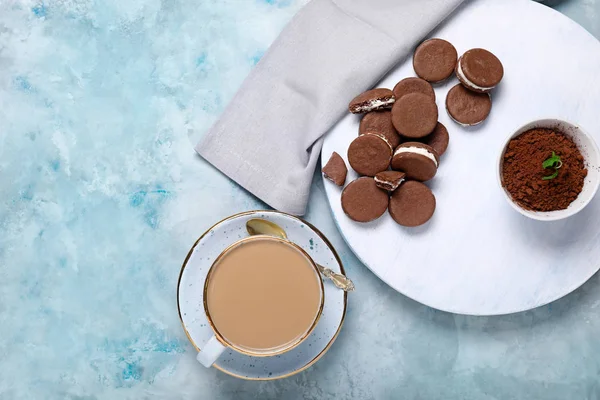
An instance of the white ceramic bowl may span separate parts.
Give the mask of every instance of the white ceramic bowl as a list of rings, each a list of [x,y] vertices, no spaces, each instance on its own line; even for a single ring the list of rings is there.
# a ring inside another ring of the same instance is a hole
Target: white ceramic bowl
[[[568,122],[556,119],[541,119],[529,123],[521,127],[508,137],[503,146],[498,159],[498,181],[507,200],[512,207],[524,216],[537,220],[544,221],[554,221],[567,218],[576,214],[584,208],[593,198],[597,192],[600,184],[600,151],[593,137],[580,127]],[[533,128],[550,128],[562,132],[572,138],[584,157],[585,166],[588,170],[588,174],[585,180],[583,189],[577,198],[571,203],[567,209],[548,212],[538,212],[525,209],[516,203],[502,184],[502,176],[503,158],[510,140]]]

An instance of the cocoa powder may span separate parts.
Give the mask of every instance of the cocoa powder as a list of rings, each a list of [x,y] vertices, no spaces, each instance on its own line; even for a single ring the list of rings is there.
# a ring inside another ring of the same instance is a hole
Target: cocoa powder
[[[503,160],[503,168],[502,181],[504,186],[511,195],[514,201],[524,208],[535,211],[552,211],[566,209],[578,196],[582,190],[587,172],[584,163],[584,159],[576,145],[568,136],[555,130],[538,128],[530,130],[511,140],[508,145]],[[558,175],[554,179],[544,180],[543,178],[551,175],[555,170],[551,168],[545,170],[542,165],[544,161],[551,157],[553,152],[561,158],[562,166],[558,171]]]

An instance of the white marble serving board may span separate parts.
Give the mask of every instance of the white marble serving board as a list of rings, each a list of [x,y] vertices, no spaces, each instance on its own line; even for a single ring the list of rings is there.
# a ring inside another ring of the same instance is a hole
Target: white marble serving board
[[[342,235],[362,262],[385,282],[408,297],[440,310],[473,315],[495,315],[522,311],[546,304],[575,290],[592,276],[600,267],[600,197],[595,198],[587,208],[576,216],[564,221],[546,223],[530,220],[516,213],[504,199],[496,178],[496,162],[504,139],[522,125],[538,118],[558,118],[579,124],[600,142],[600,43],[579,25],[548,7],[528,0],[476,0],[466,4],[430,37],[442,37],[453,43],[460,54],[471,48],[482,47],[491,50],[502,60],[505,68],[504,80],[492,94],[493,108],[489,120],[477,127],[463,129],[449,119],[444,107],[447,91],[458,82],[455,78],[436,88],[437,103],[440,110],[440,121],[447,126],[451,137],[449,149],[442,159],[438,175],[429,184],[437,197],[437,210],[432,220],[425,226],[410,229],[399,226],[387,214],[373,223],[361,224],[353,222],[343,213],[340,202],[341,189],[326,181],[325,187],[332,210]],[[359,118],[348,114],[326,137],[322,154],[324,163],[335,150],[346,159],[347,147],[357,134]],[[377,86],[392,88],[400,79],[414,75],[411,60],[407,59]],[[347,183],[358,176],[351,170]]]

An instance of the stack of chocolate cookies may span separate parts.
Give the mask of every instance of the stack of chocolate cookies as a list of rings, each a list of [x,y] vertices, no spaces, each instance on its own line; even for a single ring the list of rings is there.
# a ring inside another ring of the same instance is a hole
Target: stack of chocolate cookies
[[[380,217],[388,210],[393,219],[401,225],[410,227],[422,225],[431,218],[435,210],[436,202],[432,191],[422,183],[433,178],[436,174],[441,155],[446,151],[449,141],[448,131],[444,125],[438,122],[438,109],[435,102],[435,93],[430,83],[420,78],[407,78],[398,83],[393,90],[385,89],[373,89],[358,96],[348,105],[351,112],[364,114],[360,124],[359,135],[349,146],[347,156],[350,165],[361,177],[348,184],[342,192],[342,206],[345,213],[356,222],[370,222]],[[339,186],[344,186],[347,170],[344,160],[339,154],[334,153],[323,169],[324,175]]]
[[[419,226],[430,220],[436,208],[436,200],[431,190],[423,182],[433,179],[437,172],[441,156],[446,152],[449,142],[449,135],[445,126],[438,121],[438,110],[433,84],[444,81],[455,73],[461,83],[449,90],[446,102],[447,112],[453,120],[464,126],[476,125],[486,119],[491,109],[491,99],[489,92],[501,81],[503,74],[502,64],[492,53],[482,49],[471,49],[459,58],[453,45],[443,39],[431,39],[423,43],[416,49],[413,59],[413,67],[418,77],[409,77],[398,82],[393,89],[379,88],[362,93],[349,103],[349,112],[356,114],[364,114],[360,123],[359,136],[350,144],[347,155],[349,164],[361,177],[347,185],[341,194],[342,208],[348,217],[358,222],[370,222],[382,216],[387,209],[397,224],[409,227]],[[323,169],[324,175],[339,186],[344,186],[347,168],[342,157],[335,153]]]
[[[416,49],[413,59],[413,66],[417,75],[425,81],[435,84],[443,81],[455,74],[459,81],[457,85],[450,89],[446,98],[446,108],[449,115],[454,121],[463,126],[473,126],[481,123],[488,117],[492,105],[490,93],[502,80],[504,73],[503,65],[497,57],[487,50],[479,48],[468,50],[459,58],[455,47],[450,43],[441,39],[431,39],[424,42]]]

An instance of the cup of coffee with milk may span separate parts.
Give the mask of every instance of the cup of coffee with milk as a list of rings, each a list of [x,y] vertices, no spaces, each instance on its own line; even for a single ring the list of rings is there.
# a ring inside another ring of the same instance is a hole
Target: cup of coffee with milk
[[[209,368],[227,348],[247,355],[259,357],[273,356],[287,352],[302,343],[313,331],[322,313],[324,302],[324,291],[322,279],[317,265],[305,251],[293,242],[273,236],[258,235],[248,237],[234,243],[222,252],[212,265],[207,275],[204,286],[204,310],[214,334],[198,354],[197,361]]]

